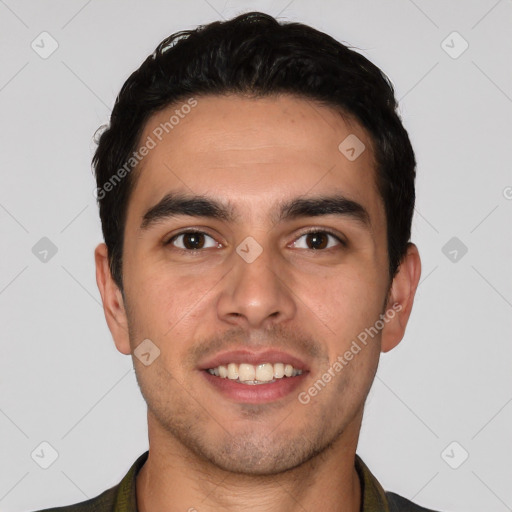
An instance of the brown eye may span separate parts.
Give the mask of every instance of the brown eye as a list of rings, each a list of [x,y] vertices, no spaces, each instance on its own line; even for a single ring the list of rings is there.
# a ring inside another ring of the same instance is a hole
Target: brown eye
[[[328,234],[319,232],[321,233],[310,233],[306,235],[306,240],[310,240],[309,241],[311,245],[309,248],[314,249],[323,249],[327,247],[328,243]]]
[[[343,241],[337,236],[327,231],[318,230],[305,233],[296,240],[299,240],[305,238],[306,242],[302,246],[298,245],[298,241],[294,242],[294,247],[302,248],[310,250],[318,250],[329,249],[337,245],[346,246],[345,242]],[[331,239],[338,243],[338,244],[330,242],[329,243],[329,239]]]
[[[187,232],[183,232],[176,235],[169,240],[166,245],[171,244],[176,247],[183,250],[190,251],[204,249],[210,247],[215,247],[217,244],[214,239],[205,233],[198,231],[191,231]],[[208,238],[213,242],[208,246],[204,244]]]

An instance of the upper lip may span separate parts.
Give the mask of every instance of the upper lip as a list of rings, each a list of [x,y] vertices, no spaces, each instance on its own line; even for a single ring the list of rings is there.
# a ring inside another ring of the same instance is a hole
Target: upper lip
[[[199,369],[202,370],[212,369],[222,365],[226,366],[230,363],[234,363],[238,364],[245,363],[256,365],[267,363],[275,364],[276,363],[291,364],[294,368],[305,371],[309,369],[307,364],[298,357],[282,351],[276,350],[268,350],[257,352],[252,351],[248,349],[240,349],[221,352],[199,364]]]

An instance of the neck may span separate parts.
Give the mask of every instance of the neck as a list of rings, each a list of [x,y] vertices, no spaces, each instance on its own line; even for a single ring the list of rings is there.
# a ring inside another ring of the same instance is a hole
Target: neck
[[[151,512],[157,510],[192,512],[236,511],[247,509],[257,512],[286,512],[292,509],[312,510],[320,509],[324,512],[359,512],[361,505],[361,484],[354,464],[361,417],[357,417],[327,449],[296,467],[275,475],[248,475],[226,471],[193,453],[166,432],[159,431],[154,421],[148,421],[150,445],[148,459],[137,475],[136,484],[138,512]]]

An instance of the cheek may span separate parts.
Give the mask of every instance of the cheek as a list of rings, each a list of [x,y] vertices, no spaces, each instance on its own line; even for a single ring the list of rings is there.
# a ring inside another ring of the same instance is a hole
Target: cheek
[[[342,271],[325,282],[325,286],[315,292],[316,306],[323,312],[323,316],[331,318],[336,325],[359,325],[370,319],[375,319],[380,314],[385,293],[384,286],[379,285],[377,275],[370,270],[359,272],[354,272],[347,269],[346,273]]]
[[[150,331],[152,335],[165,338],[175,336],[192,322],[196,323],[201,320],[205,306],[211,298],[211,293],[219,279],[216,275],[207,274],[202,275],[164,264],[151,265],[145,266],[141,265],[136,271],[130,274],[129,285],[130,295],[133,299],[137,325]]]
[[[374,327],[382,311],[381,307],[384,300],[385,290],[381,287],[376,286],[375,281],[371,279],[371,273],[340,275],[335,279],[331,279],[328,286],[315,295],[309,304],[321,321],[319,325],[324,339],[328,346],[329,357],[330,361],[335,361],[349,351],[348,356],[341,361],[343,365],[348,364],[345,374],[350,373],[353,381],[365,380],[372,377],[378,360],[380,349],[380,330],[375,331]]]

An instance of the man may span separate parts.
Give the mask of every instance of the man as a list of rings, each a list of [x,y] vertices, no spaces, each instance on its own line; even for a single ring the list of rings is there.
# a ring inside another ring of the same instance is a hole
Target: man
[[[266,14],[248,13],[226,22],[218,22],[167,37],[125,83],[116,101],[108,128],[102,133],[93,160],[104,240],[95,250],[97,279],[108,324],[119,352],[133,355],[137,380],[148,407],[149,451],[140,456],[119,485],[84,503],[51,510],[137,512],[212,511],[428,511],[395,494],[384,491],[356,452],[365,401],[376,373],[380,352],[388,352],[402,340],[421,273],[418,249],[409,241],[414,202],[415,157],[407,134],[397,114],[393,88],[384,74],[364,57],[322,33],[299,23],[281,24]]]

